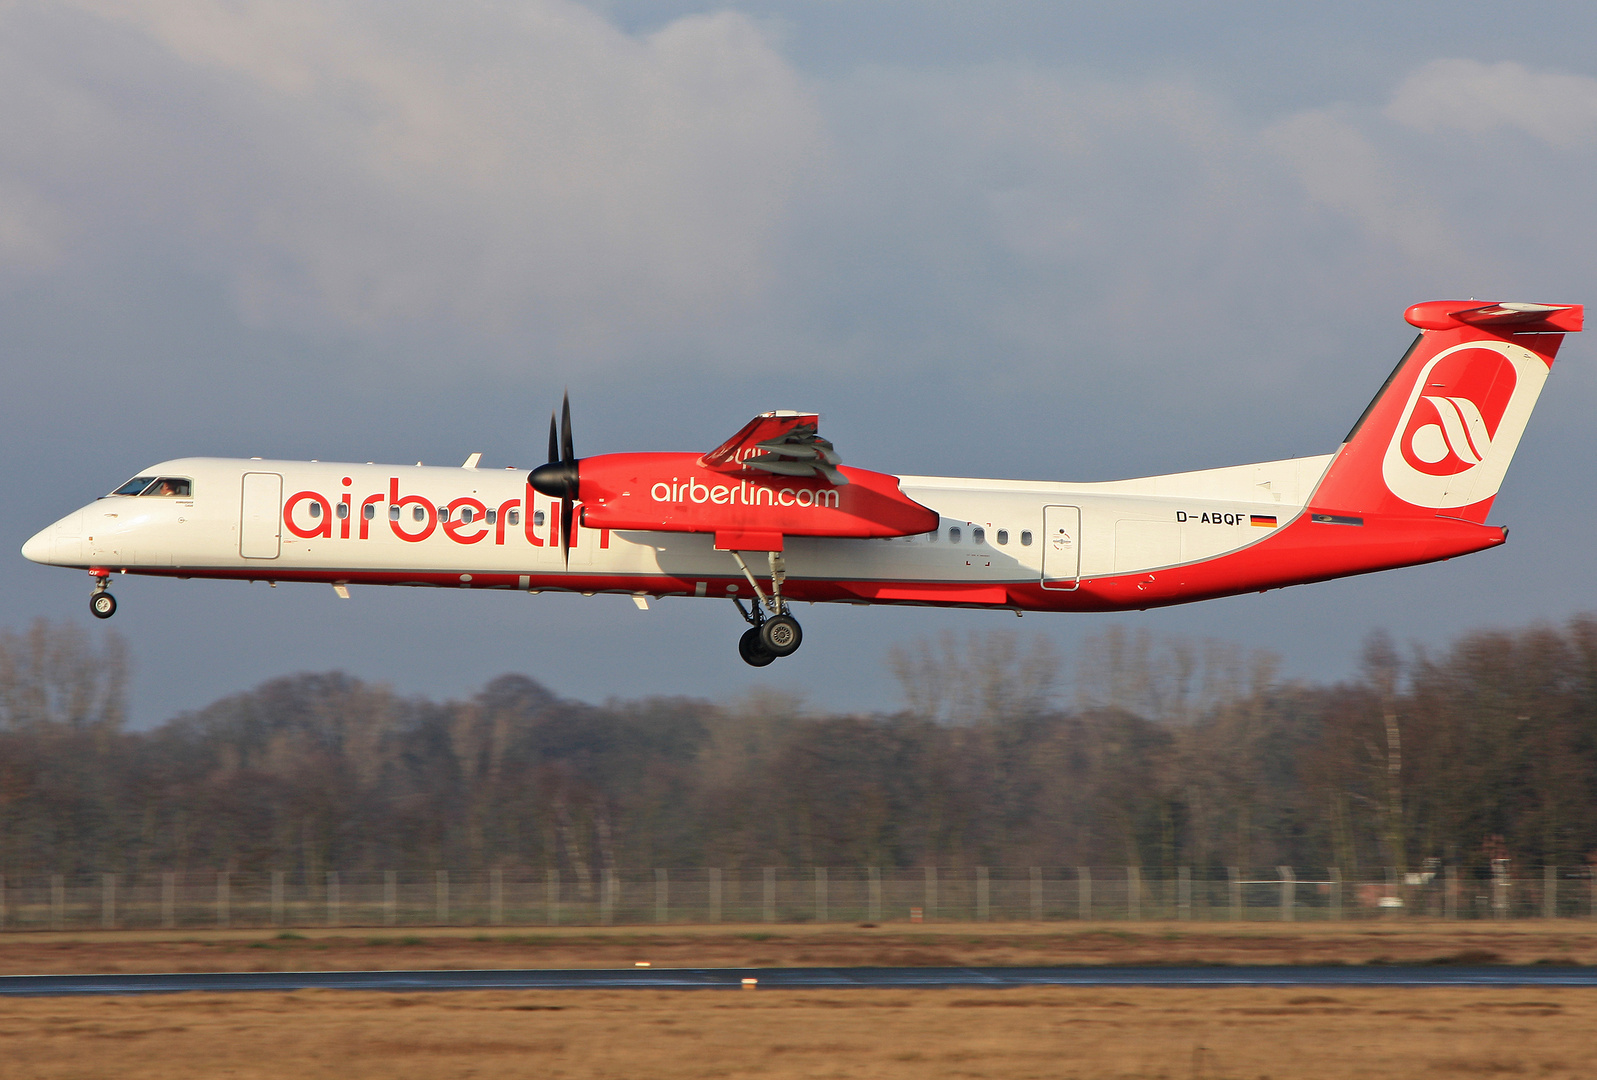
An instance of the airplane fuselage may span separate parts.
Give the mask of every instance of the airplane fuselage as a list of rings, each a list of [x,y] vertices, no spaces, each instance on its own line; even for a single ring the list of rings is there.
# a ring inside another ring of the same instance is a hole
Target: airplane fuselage
[[[559,549],[559,504],[530,488],[525,471],[188,457],[160,463],[141,474],[189,481],[187,495],[108,495],[69,515],[30,542],[28,558],[96,572],[264,581],[624,594],[632,596],[751,597],[751,586],[710,534],[574,527],[568,564]],[[1126,481],[1070,483],[904,476],[902,493],[939,515],[937,530],[886,539],[786,538],[786,597],[792,601],[984,606],[1019,610],[1098,611],[1159,606],[1444,557],[1501,543],[1501,529],[1464,523],[1448,548],[1415,549],[1378,522],[1314,521],[1305,507],[1332,454]],[[1312,564],[1271,555],[1303,548],[1301,533],[1323,557]],[[764,486],[772,503],[792,502],[797,493],[775,478]]]

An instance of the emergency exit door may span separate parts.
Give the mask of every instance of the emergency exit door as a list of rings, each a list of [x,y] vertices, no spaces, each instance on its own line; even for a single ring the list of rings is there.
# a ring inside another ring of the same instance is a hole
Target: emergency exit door
[[[276,473],[250,472],[244,474],[242,484],[242,503],[240,533],[240,556],[250,559],[276,559],[280,552],[281,532],[282,476]]]
[[[1042,571],[1041,585],[1044,589],[1063,590],[1075,590],[1079,584],[1080,558],[1080,508],[1072,506],[1050,505],[1044,507]]]

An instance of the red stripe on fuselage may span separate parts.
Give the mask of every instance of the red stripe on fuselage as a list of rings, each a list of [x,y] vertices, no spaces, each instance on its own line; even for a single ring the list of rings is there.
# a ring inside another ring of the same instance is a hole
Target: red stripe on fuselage
[[[903,604],[946,607],[998,607],[1042,611],[1112,611],[1165,606],[1437,561],[1503,544],[1504,529],[1445,517],[1366,518],[1364,526],[1315,523],[1307,510],[1288,524],[1242,549],[1209,560],[1134,573],[1083,578],[1075,590],[1043,589],[1039,581],[943,580],[880,580],[860,581],[788,578],[783,593],[793,601]],[[747,583],[738,577],[607,574],[585,571],[522,575],[468,570],[470,581],[462,581],[462,570],[348,570],[253,566],[223,569],[183,568],[128,568],[129,573],[168,577],[512,590],[663,595],[695,595],[698,583],[705,582],[707,597],[747,596]]]

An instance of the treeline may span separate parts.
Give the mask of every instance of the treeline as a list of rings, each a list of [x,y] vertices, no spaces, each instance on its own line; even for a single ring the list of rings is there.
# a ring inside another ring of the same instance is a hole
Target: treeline
[[[664,697],[593,705],[561,699],[528,676],[503,675],[463,702],[410,699],[339,673],[283,677],[143,732],[124,727],[126,652],[113,635],[96,649],[77,628],[38,623],[25,633],[0,633],[0,875],[209,869],[302,871],[556,866],[580,883],[609,868],[811,866],[1142,866],[1152,876],[1184,866],[1223,876],[1225,867],[1337,867],[1351,880],[1447,863],[1483,875],[1491,858],[1511,858],[1517,870],[1585,864],[1597,847],[1597,617],[1562,626],[1467,634],[1438,656],[1370,639],[1359,678],[1330,686],[1281,682],[1271,657],[1217,645],[1110,632],[1081,650],[1068,704],[1059,690],[1065,665],[1044,647],[1023,650],[1014,636],[950,637],[891,655],[908,707],[893,715],[813,715],[774,695],[727,704]]]

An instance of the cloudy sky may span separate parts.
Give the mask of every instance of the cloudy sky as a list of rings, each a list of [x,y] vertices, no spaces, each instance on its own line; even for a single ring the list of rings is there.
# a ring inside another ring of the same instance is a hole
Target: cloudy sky
[[[194,454],[443,463],[536,464],[550,407],[571,388],[579,452],[711,448],[760,409],[814,408],[848,462],[898,472],[1091,481],[1331,451],[1411,339],[1402,309],[1434,297],[1597,303],[1597,8],[1590,4],[1189,3],[687,2],[224,3],[211,0],[0,0],[0,425],[8,548],[157,459]],[[1446,564],[1161,612],[1101,617],[814,607],[801,654],[755,673],[734,654],[740,623],[728,605],[670,599],[641,614],[625,599],[358,590],[344,603],[323,587],[119,580],[116,625],[134,648],[136,718],[148,724],[279,673],[337,668],[434,697],[461,693],[510,669],[587,700],[658,692],[728,698],[764,685],[829,709],[894,707],[886,649],[945,631],[1048,638],[1068,657],[1082,637],[1114,624],[1275,648],[1289,674],[1332,679],[1351,672],[1368,630],[1435,647],[1465,628],[1558,619],[1593,608],[1593,346],[1569,340],[1492,516],[1514,530],[1506,548]],[[89,624],[87,577],[0,556],[1,625],[18,629],[39,615]]]

